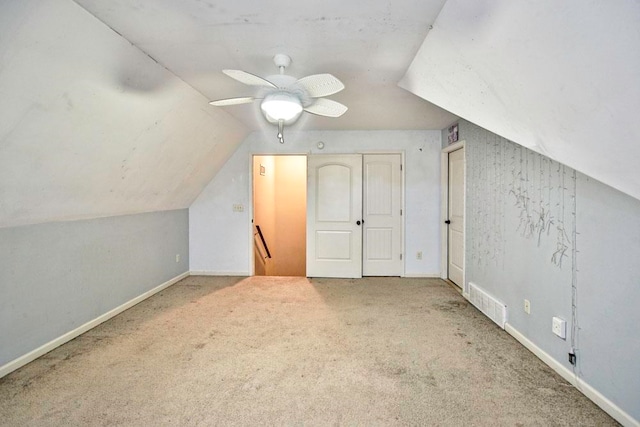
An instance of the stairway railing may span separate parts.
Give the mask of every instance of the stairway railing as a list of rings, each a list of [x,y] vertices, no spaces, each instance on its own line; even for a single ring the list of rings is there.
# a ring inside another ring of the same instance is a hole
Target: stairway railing
[[[257,231],[258,232],[253,234],[255,235],[253,236],[258,235],[263,248],[267,255],[263,257],[266,258],[264,259],[271,258],[271,254],[268,248],[268,246],[263,234],[261,230],[259,225],[255,225],[255,227]]]

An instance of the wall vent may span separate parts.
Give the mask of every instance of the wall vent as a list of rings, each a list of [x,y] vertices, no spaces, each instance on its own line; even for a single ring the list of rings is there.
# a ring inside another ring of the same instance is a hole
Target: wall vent
[[[469,281],[469,287],[470,291],[469,296],[470,302],[484,314],[497,324],[504,330],[507,319],[507,310],[505,305],[497,300],[473,283]]]

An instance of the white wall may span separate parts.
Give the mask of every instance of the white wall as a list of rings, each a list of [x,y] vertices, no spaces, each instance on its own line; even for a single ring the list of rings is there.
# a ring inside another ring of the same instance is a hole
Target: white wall
[[[530,2],[502,0],[448,0],[442,10],[400,85],[419,96],[459,116],[495,133],[550,157],[635,197],[640,199],[640,175],[637,171],[637,160],[640,156],[640,121],[637,116],[640,109],[640,54],[640,3],[636,0],[601,1],[597,0],[541,0]]]
[[[190,208],[190,270],[224,274],[250,275],[251,271],[251,226],[250,222],[251,180],[251,154],[266,154],[293,153],[298,154],[378,152],[405,151],[405,274],[411,276],[431,275],[438,276],[440,272],[440,131],[326,131],[286,132],[284,145],[278,143],[271,129],[268,133],[256,132],[249,135],[216,177],[209,184]],[[232,204],[243,204],[246,210],[241,213],[232,211]],[[325,142],[325,148],[321,151],[316,148],[317,141]],[[418,251],[423,251],[423,260],[417,260],[415,256]]]
[[[204,97],[76,4],[70,0],[0,1],[0,118],[0,227],[182,208],[188,207],[224,163],[246,134],[244,127],[226,112],[208,105]]]
[[[579,379],[586,389],[594,390],[614,405],[605,407],[620,421],[631,426],[631,419],[640,420],[640,365],[637,361],[640,350],[640,311],[639,260],[640,256],[640,201],[550,159],[504,139],[466,121],[460,121],[459,138],[466,141],[467,186],[466,269],[467,278],[507,305],[509,325]],[[567,339],[563,340],[551,333],[552,316],[567,320]],[[568,361],[568,354],[573,348],[578,356],[575,369]],[[524,298],[531,301],[531,314],[526,314],[523,309]],[[574,312],[572,305],[574,291],[576,295]]]

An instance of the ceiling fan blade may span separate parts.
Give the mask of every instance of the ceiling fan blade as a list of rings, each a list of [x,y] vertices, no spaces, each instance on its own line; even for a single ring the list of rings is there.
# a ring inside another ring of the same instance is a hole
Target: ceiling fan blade
[[[227,70],[223,70],[222,69],[223,73],[236,80],[247,85],[256,86],[263,86],[275,88],[277,86],[272,83],[260,77],[250,73],[240,70]]]
[[[331,74],[317,74],[315,75],[311,75],[300,79],[296,82],[306,90],[310,97],[314,98],[332,95],[346,88],[342,82]]]
[[[332,117],[339,117],[345,113],[348,109],[345,105],[329,99],[320,98],[315,100],[313,104],[306,108],[304,110],[310,113],[321,116]]]
[[[231,98],[213,101],[209,102],[210,105],[222,107],[220,106],[227,106],[245,104],[253,102],[256,98],[252,97],[239,97],[237,98]]]

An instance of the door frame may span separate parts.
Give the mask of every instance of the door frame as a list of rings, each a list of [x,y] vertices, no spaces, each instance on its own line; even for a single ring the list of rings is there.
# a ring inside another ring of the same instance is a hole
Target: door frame
[[[466,142],[462,140],[445,147],[441,149],[441,234],[441,279],[448,280],[448,226],[444,223],[448,218],[449,188],[449,154],[460,149],[465,149],[465,159],[464,163],[465,167],[463,193],[463,197],[465,201],[465,214],[463,218],[463,228],[465,232],[465,241],[466,239],[466,224],[467,220],[466,209],[466,182],[467,178],[466,169]],[[466,273],[467,269],[465,256],[464,261],[463,276],[462,293],[465,298],[469,299],[469,295],[468,284],[466,280]],[[466,246],[463,241],[463,252],[466,251]]]
[[[402,219],[401,230],[401,245],[403,260],[401,277],[406,277],[406,228],[406,169],[405,150],[366,150],[352,151],[328,150],[314,149],[306,151],[287,151],[267,150],[263,151],[254,149],[249,151],[247,159],[247,164],[249,177],[250,193],[250,201],[248,208],[248,217],[247,238],[249,245],[249,272],[251,276],[255,276],[255,265],[253,253],[254,236],[253,225],[254,210],[253,201],[254,182],[253,169],[253,160],[254,156],[281,156],[291,155],[304,156],[308,157],[314,155],[334,154],[338,155],[343,154],[400,154],[402,167],[401,176],[401,183],[402,187],[401,194]]]

